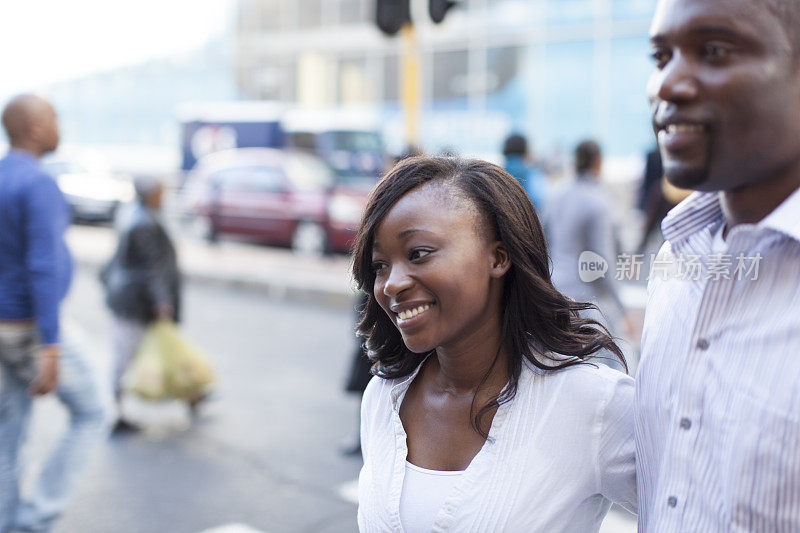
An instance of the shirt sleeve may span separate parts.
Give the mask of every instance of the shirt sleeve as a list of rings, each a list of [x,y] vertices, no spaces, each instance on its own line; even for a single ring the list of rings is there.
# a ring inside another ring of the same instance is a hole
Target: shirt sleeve
[[[65,224],[63,216],[65,201],[61,192],[52,178],[46,175],[39,175],[32,179],[27,191],[25,206],[27,247],[25,260],[30,282],[34,317],[39,327],[42,344],[56,344],[59,340],[59,311],[62,288],[60,282],[63,239]]]
[[[608,369],[608,373],[613,373],[615,380],[608,400],[602,412],[599,452],[600,485],[601,493],[607,498],[635,514],[638,508],[636,488],[634,421],[634,379],[619,372]]]

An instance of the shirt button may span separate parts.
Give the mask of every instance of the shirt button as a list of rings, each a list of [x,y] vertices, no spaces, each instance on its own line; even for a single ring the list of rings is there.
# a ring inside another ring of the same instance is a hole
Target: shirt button
[[[706,339],[699,339],[697,343],[697,347],[701,350],[706,350],[709,348],[710,344],[708,340]]]
[[[689,430],[691,427],[691,420],[687,418],[682,418],[680,421],[680,427],[685,430]]]
[[[670,496],[667,501],[668,506],[672,508],[675,508],[677,504],[677,498],[673,496]]]

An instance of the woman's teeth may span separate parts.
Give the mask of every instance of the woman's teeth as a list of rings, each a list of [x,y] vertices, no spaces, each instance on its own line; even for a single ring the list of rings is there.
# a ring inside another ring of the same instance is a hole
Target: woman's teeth
[[[430,308],[430,304],[425,304],[413,309],[409,310],[405,310],[399,313],[398,316],[401,319],[406,320],[414,317]]]
[[[670,134],[683,133],[698,133],[703,132],[704,129],[702,125],[692,124],[671,124],[666,127],[666,132]]]

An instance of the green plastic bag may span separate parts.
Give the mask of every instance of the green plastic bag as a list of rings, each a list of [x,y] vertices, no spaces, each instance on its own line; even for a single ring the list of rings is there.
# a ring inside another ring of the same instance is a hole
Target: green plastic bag
[[[126,390],[148,400],[155,401],[172,398],[190,401],[207,395],[215,380],[215,374],[206,356],[196,347],[185,339],[174,322],[167,320],[159,320],[149,327],[139,347],[133,362],[124,377],[124,385]]]

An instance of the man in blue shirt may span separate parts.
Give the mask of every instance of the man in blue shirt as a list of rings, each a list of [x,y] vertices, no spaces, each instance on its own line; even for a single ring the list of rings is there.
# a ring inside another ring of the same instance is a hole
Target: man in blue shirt
[[[505,160],[504,169],[519,181],[527,193],[538,213],[542,213],[547,195],[547,177],[541,168],[534,163],[529,152],[528,142],[524,136],[515,133],[508,136],[504,142],[503,153]]]
[[[55,518],[60,514],[80,472],[88,459],[90,447],[104,436],[107,423],[106,410],[83,354],[59,330],[59,306],[68,291],[72,275],[72,261],[63,238],[69,221],[69,209],[53,178],[40,168],[38,159],[58,147],[59,135],[56,112],[48,102],[38,96],[22,95],[11,100],[2,113],[2,122],[9,139],[10,151],[0,162],[0,380],[0,531],[49,531]],[[69,428],[44,467],[30,499],[22,502],[19,493],[19,451],[25,441],[33,398],[54,390],[70,414]]]

